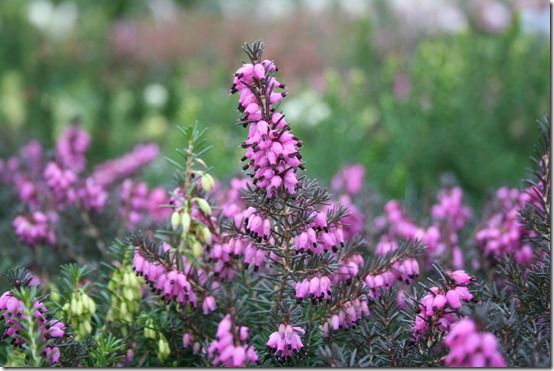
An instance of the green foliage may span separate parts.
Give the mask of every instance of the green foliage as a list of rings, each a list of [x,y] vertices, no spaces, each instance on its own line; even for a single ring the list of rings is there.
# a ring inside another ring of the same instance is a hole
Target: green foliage
[[[514,186],[522,176],[527,159],[535,134],[532,122],[536,113],[547,111],[549,84],[545,72],[549,62],[547,39],[523,31],[516,16],[509,28],[500,34],[486,34],[471,23],[467,30],[458,34],[438,34],[424,37],[418,36],[411,47],[400,50],[383,51],[373,41],[382,24],[363,17],[341,25],[352,40],[339,48],[337,55],[329,56],[321,79],[326,83],[321,93],[305,85],[298,86],[296,97],[285,103],[286,109],[295,107],[289,121],[306,144],[303,154],[311,176],[327,181],[344,162],[361,162],[369,168],[371,181],[387,198],[428,194],[438,188],[440,175],[451,172],[476,203],[483,201],[488,191],[505,183]],[[198,121],[210,127],[214,148],[205,157],[217,176],[226,179],[236,172],[240,150],[238,146],[240,134],[228,121],[234,114],[234,104],[220,87],[225,86],[232,72],[226,64],[205,56],[221,53],[205,44],[206,52],[194,58],[183,58],[176,62],[161,59],[158,65],[137,66],[132,58],[121,64],[110,41],[116,25],[121,19],[139,21],[151,18],[146,1],[94,2],[73,2],[78,12],[79,24],[67,39],[58,39],[32,25],[27,16],[30,2],[1,2],[0,7],[0,107],[0,154],[11,152],[31,134],[51,145],[63,126],[75,116],[81,117],[84,127],[92,134],[94,146],[88,159],[93,164],[122,153],[138,141],[154,140],[160,143],[165,154],[180,144],[180,137],[172,134],[173,123]],[[160,164],[148,175],[151,182],[171,173],[171,165]],[[395,81],[400,75],[405,77],[410,91],[405,98],[395,93]],[[151,104],[144,98],[154,91],[166,98],[161,105]],[[186,3],[187,11],[213,11],[216,5],[202,7]],[[384,18],[391,22],[386,2],[378,6]],[[197,83],[198,74],[210,84]]]

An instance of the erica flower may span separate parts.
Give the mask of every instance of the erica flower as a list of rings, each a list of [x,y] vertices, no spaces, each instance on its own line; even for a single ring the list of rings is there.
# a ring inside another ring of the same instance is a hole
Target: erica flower
[[[331,300],[331,280],[326,276],[316,276],[309,279],[305,279],[297,283],[295,287],[296,295],[297,300],[300,301],[307,296],[311,296],[313,304],[317,300],[321,301],[326,300]]]
[[[455,321],[457,317],[452,314],[462,307],[462,303],[472,301],[473,295],[466,286],[475,280],[465,272],[460,270],[448,274],[455,284],[448,286],[446,290],[436,287],[432,287],[429,293],[424,296],[420,302],[420,312],[416,317],[413,329],[416,338],[426,333],[430,322],[434,321],[442,330],[447,331],[450,327],[451,323]]]
[[[100,212],[104,207],[108,199],[108,194],[103,186],[99,185],[92,177],[88,177],[85,181],[83,185],[77,190],[77,194],[80,201],[85,209],[91,211],[96,212]]]
[[[109,186],[117,180],[131,175],[154,160],[159,155],[159,147],[155,144],[139,144],[133,148],[133,150],[125,155],[117,159],[104,162],[96,167],[92,175],[97,183],[103,186]]]
[[[19,215],[13,220],[12,224],[16,234],[23,242],[29,245],[34,246],[38,244],[48,244],[52,246],[56,245],[56,236],[54,231],[51,226],[54,221],[51,217],[39,211],[36,211],[27,216]]]
[[[345,166],[338,172],[332,180],[331,185],[334,190],[338,191],[343,190],[349,194],[354,195],[358,193],[362,190],[364,180],[365,172],[365,167],[360,164],[355,164],[353,165]]]
[[[283,360],[294,356],[299,353],[304,346],[301,340],[301,335],[305,335],[305,330],[300,327],[294,327],[289,324],[280,324],[278,331],[271,334],[266,345],[267,349],[273,352],[277,358]]]
[[[204,299],[202,307],[203,309],[203,313],[206,315],[215,310],[216,308],[216,302],[214,297],[210,295],[211,296],[208,296]]]
[[[449,227],[454,231],[459,231],[471,216],[471,210],[467,207],[463,205],[463,190],[459,187],[453,187],[455,188],[441,190],[438,196],[438,203],[432,207],[432,211],[431,212],[434,219],[438,221],[444,220]]]
[[[364,263],[364,260],[362,256],[358,254],[354,254],[350,256],[341,260],[338,270],[336,271],[331,280],[334,282],[346,281],[347,283],[351,283],[352,279],[357,276],[360,270]]]
[[[55,198],[59,203],[71,202],[75,200],[75,193],[74,186],[77,181],[77,176],[72,170],[63,168],[54,162],[49,162],[45,168],[44,173],[44,178],[47,184]]]
[[[5,328],[4,336],[9,337],[14,345],[25,346],[25,339],[20,335],[24,328],[22,320],[26,317],[24,303],[17,298],[11,291],[6,291],[0,297],[0,310],[1,318],[4,322]],[[50,339],[63,337],[65,333],[65,324],[59,321],[47,318],[47,309],[43,303],[39,300],[35,300],[32,307],[34,320],[39,330],[39,341],[45,343]],[[43,355],[49,363],[53,364],[58,362],[60,354],[59,350],[56,346],[45,347]]]
[[[347,330],[356,327],[356,323],[364,317],[370,316],[369,310],[366,298],[363,297],[348,301],[341,305],[339,311],[331,316],[321,327],[323,336],[328,336],[329,332],[333,331],[337,331],[341,329]]]
[[[75,125],[71,125],[65,129],[57,143],[57,156],[62,165],[66,168],[78,173],[84,169],[86,164],[85,154],[90,144],[90,137],[87,132]]]
[[[264,189],[269,197],[273,197],[279,189],[289,194],[295,194],[298,181],[296,172],[302,165],[300,152],[301,142],[292,134],[283,114],[275,111],[275,105],[286,96],[286,92],[278,90],[285,88],[272,74],[278,69],[272,61],[262,59],[263,47],[257,43],[253,48],[247,47],[246,50],[252,62],[243,65],[235,74],[231,93],[240,93],[238,110],[243,113],[242,122],[245,127],[249,127],[248,138],[242,146],[248,150],[242,160],[247,162],[243,170],[251,170],[250,176],[253,177],[253,183],[260,188]]]
[[[449,352],[445,359],[445,364],[450,367],[507,367],[506,362],[502,354],[499,349],[498,342],[495,336],[489,332],[478,332],[475,323],[470,319],[464,318],[451,325],[451,330],[445,338],[444,342],[449,349]]]
[[[190,304],[196,308],[197,303],[197,297],[194,291],[184,272],[174,269],[170,269],[159,263],[155,262],[151,262],[144,257],[137,249],[133,259],[133,268],[135,272],[144,278],[152,289],[163,297],[166,301],[174,300],[182,305]]]
[[[475,238],[478,244],[483,250],[485,256],[497,258],[507,254],[513,254],[517,262],[521,264],[528,264],[533,261],[534,257],[533,251],[528,239],[533,236],[533,232],[528,230],[520,221],[520,212],[532,199],[531,195],[526,192],[521,192],[515,188],[511,189],[504,187],[497,191],[496,197],[497,211],[485,223],[484,227],[476,233]]]
[[[231,315],[227,314],[218,325],[216,334],[216,338],[210,345],[208,349],[208,353],[213,359],[213,365],[217,366],[221,365],[225,367],[244,367],[253,362],[258,362],[258,356],[255,350],[251,345],[247,344],[248,336],[248,328],[244,326],[236,326],[233,321]]]

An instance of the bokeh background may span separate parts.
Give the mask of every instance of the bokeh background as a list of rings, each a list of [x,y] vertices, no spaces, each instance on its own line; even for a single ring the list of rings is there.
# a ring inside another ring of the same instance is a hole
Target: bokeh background
[[[367,166],[367,182],[385,196],[401,198],[434,193],[446,176],[462,185],[472,203],[479,203],[501,184],[516,186],[530,164],[528,158],[538,134],[536,120],[549,112],[549,8],[547,0],[479,1],[420,0],[362,1],[303,0],[221,1],[135,0],[124,1],[14,0],[0,2],[0,157],[6,157],[33,136],[50,148],[63,128],[76,116],[94,139],[88,160],[91,165],[123,154],[139,142],[152,141],[159,143],[163,154],[174,157],[174,150],[183,143],[175,125],[199,124],[208,127],[213,149],[205,156],[218,178],[225,180],[238,173],[245,131],[236,126],[236,98],[228,95],[231,78],[243,57],[241,43],[263,39],[267,45],[267,55],[281,67],[280,80],[288,85],[289,95],[282,106],[295,133],[305,141],[303,152],[309,174],[327,182],[342,164],[358,162]],[[155,186],[163,179],[171,180],[172,165],[160,159],[149,171],[146,178]]]

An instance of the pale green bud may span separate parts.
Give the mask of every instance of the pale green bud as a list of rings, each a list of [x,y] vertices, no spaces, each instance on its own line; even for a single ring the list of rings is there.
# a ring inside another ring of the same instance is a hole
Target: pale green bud
[[[200,229],[200,236],[202,241],[209,245],[211,244],[212,236],[212,235],[208,227],[204,226],[203,225]]]
[[[202,246],[198,240],[194,239],[192,243],[190,244],[192,245],[191,248],[192,255],[196,258],[200,257],[202,255],[203,251],[203,250]]]
[[[177,230],[178,227],[181,223],[181,213],[174,211],[171,216],[171,225],[173,230]]]
[[[201,180],[202,188],[203,188],[205,192],[210,192],[213,188],[215,183],[213,178],[210,174],[204,173],[203,175],[202,173]]]
[[[212,212],[212,211],[211,207],[207,201],[201,198],[195,198],[195,200],[198,206],[201,210],[206,216],[210,216]]]
[[[183,232],[184,236],[185,235],[189,232],[190,228],[191,220],[190,215],[187,213],[183,213],[181,219],[181,224]]]

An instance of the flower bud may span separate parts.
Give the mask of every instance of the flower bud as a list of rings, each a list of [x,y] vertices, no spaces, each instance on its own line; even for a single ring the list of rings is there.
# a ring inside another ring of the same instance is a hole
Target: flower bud
[[[206,216],[210,216],[212,212],[212,211],[211,207],[207,201],[201,198],[196,198],[195,200],[198,206],[201,210]]]
[[[185,213],[182,214],[181,219],[181,224],[183,232],[184,236],[185,235],[189,232],[190,228],[191,219],[189,214],[185,212]]]
[[[203,250],[202,246],[198,240],[194,240],[192,243],[191,248],[192,255],[196,258],[198,258],[202,255],[203,251]]]
[[[209,245],[211,244],[212,239],[212,235],[208,227],[204,226],[203,225],[200,229],[200,237],[202,241]]]
[[[176,211],[174,211],[171,216],[171,225],[173,230],[177,230],[178,227],[182,222],[180,213]]]
[[[202,187],[205,192],[209,192],[213,189],[214,185],[214,180],[212,176],[209,174],[205,173],[201,175],[201,183]]]

